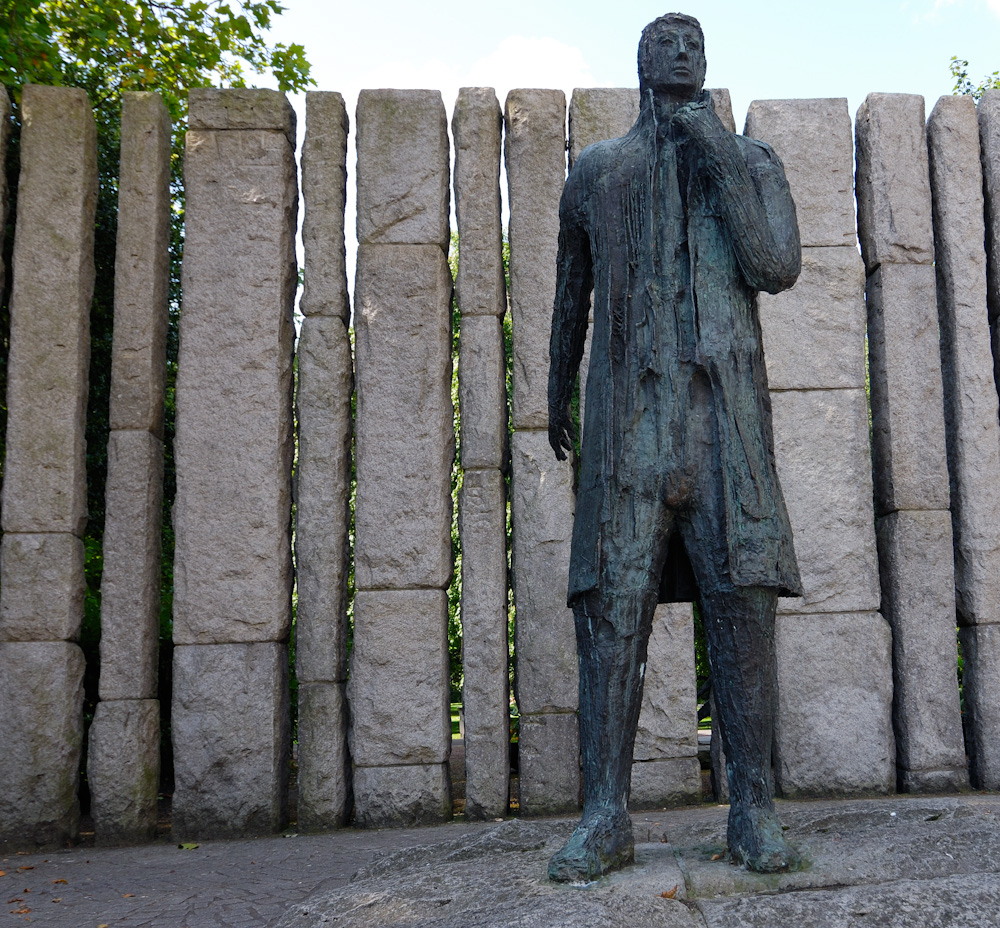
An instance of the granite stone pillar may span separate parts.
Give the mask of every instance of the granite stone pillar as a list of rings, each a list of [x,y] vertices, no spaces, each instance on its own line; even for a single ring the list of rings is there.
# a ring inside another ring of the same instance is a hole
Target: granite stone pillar
[[[775,785],[786,796],[887,792],[895,785],[889,628],[878,612],[880,598],[874,525],[865,377],[864,273],[857,250],[854,217],[851,123],[845,99],[753,101],[747,114],[745,134],[769,144],[781,159],[795,200],[803,251],[801,276],[793,289],[774,296],[760,293],[759,309],[771,398],[777,472],[788,509],[804,591],[802,598],[779,599],[776,644],[779,695],[775,737]]]
[[[897,750],[897,786],[904,791],[956,789],[968,784],[956,675],[954,575],[940,352],[934,282],[930,200],[922,97],[909,95],[870,94],[859,111],[856,125],[858,225],[866,269],[875,495],[883,611],[893,631],[894,721]]]
[[[987,299],[992,341],[995,379],[1000,390],[1000,346],[997,323],[1000,312],[1000,89],[993,89],[983,94],[977,106],[982,167],[984,184],[986,249],[987,255]]]
[[[451,400],[451,279],[446,257],[449,240],[449,151],[446,116],[440,93],[430,91],[363,90],[357,112],[359,250],[355,290],[356,374],[357,379],[354,644],[348,688],[356,821],[361,825],[375,826],[443,820],[451,815],[448,767],[450,736],[446,590],[451,578],[451,477],[454,454],[454,413]]]
[[[698,756],[697,701],[692,607],[689,603],[661,604],[657,607],[648,646],[643,697],[633,754],[631,804],[634,809],[663,807],[700,801],[701,775]]]
[[[0,159],[4,159],[5,164],[7,144],[12,128],[12,108],[10,98],[5,87],[0,93]],[[8,192],[5,172],[0,172],[0,254],[2,254],[8,209]],[[6,266],[4,261],[0,258],[0,292],[4,288],[6,280]]]
[[[510,210],[510,290],[513,345],[513,433],[511,468],[512,567],[516,615],[515,642],[515,684],[519,713],[520,810],[529,816],[577,810],[580,796],[577,657],[572,611],[566,606],[570,542],[574,506],[571,463],[557,461],[548,443],[547,388],[549,363],[548,348],[554,299],[559,205],[566,174],[566,104],[563,92],[552,90],[512,90],[505,103],[505,154]]]
[[[79,815],[77,789],[82,742],[83,654],[76,643],[83,615],[84,582],[82,533],[86,524],[85,416],[89,365],[89,316],[94,277],[93,243],[97,190],[96,129],[89,101],[83,90],[26,85],[22,92],[21,166],[11,300],[7,398],[8,410],[0,559],[0,842],[63,843],[76,838]]]
[[[982,166],[976,108],[970,96],[949,96],[940,98],[926,124],[934,227],[934,253],[948,460],[952,488],[951,511],[954,538],[956,606],[966,672],[974,662],[991,657],[987,631],[969,632],[972,627],[1000,625],[1000,423],[989,336]],[[996,763],[996,744],[1000,736],[1000,711],[994,697],[1000,684],[1000,665],[994,660],[974,667],[963,690],[969,718],[971,780],[975,787],[1000,789],[1000,767]]]
[[[346,192],[346,157],[349,122],[343,99],[339,93],[311,92],[306,95],[307,125],[302,157],[303,227],[305,278],[300,308],[304,315],[298,346],[298,461],[296,471],[296,522],[295,545],[297,579],[296,672],[299,683],[298,728],[298,827],[304,831],[338,827],[347,823],[351,801],[345,687],[347,676],[347,589],[349,554],[353,365],[347,322],[350,314],[345,259],[344,215]]]
[[[506,472],[509,466],[508,427],[503,321],[507,306],[502,251],[499,176],[503,116],[492,88],[464,88],[459,92],[452,123],[455,146],[454,180],[460,245],[456,295],[461,318],[459,353],[460,454],[463,482],[459,502],[459,525],[462,553],[463,702],[466,776],[466,817],[474,820],[505,817],[509,809],[510,762],[506,518]]]
[[[101,653],[100,700],[90,732],[88,772],[96,839],[101,843],[125,843],[151,840],[156,835],[160,764],[160,736],[157,674],[160,598],[164,394],[168,312],[171,126],[165,105],[157,93],[127,93],[123,96],[111,388],[111,405],[101,599]]]
[[[291,619],[292,305],[296,284],[294,242],[297,199],[294,113],[284,96],[274,91],[197,89],[189,94],[190,115],[185,157],[186,231],[183,273],[184,299],[177,391],[174,640],[172,729],[176,780],[173,826],[177,837],[224,837],[280,830],[285,825],[289,743],[287,687],[287,641]]]

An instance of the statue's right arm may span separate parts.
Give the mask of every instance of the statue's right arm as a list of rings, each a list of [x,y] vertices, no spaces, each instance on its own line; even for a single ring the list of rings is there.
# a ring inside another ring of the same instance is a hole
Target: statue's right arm
[[[550,367],[548,389],[549,440],[558,460],[565,460],[567,451],[572,451],[575,434],[570,408],[574,386],[584,350],[593,281],[593,268],[589,237],[584,226],[580,192],[582,173],[579,161],[567,181],[560,205],[560,228],[558,248],[556,289],[550,340]]]

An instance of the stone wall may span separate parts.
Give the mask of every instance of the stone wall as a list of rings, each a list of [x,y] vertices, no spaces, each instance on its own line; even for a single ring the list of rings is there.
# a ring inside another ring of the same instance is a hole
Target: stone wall
[[[192,91],[185,171],[187,198],[178,405],[173,694],[174,830],[180,839],[273,832],[286,826],[291,759],[288,646],[294,640],[298,699],[298,828],[305,830],[431,822],[451,817],[447,593],[454,574],[452,488],[458,491],[463,637],[466,816],[502,818],[515,798],[523,815],[576,811],[580,794],[575,633],[565,598],[574,501],[572,465],[556,462],[547,440],[548,335],[553,297],[559,198],[567,168],[588,143],[627,132],[639,105],[633,89],[560,91],[512,90],[502,110],[491,88],[462,89],[450,128],[436,91],[363,91],[357,107],[357,177],[346,162],[351,122],[339,93],[309,93],[302,161],[304,276],[298,344],[293,356],[297,190],[294,112],[274,91]],[[853,124],[844,100],[754,101],[743,131],[769,144],[785,164],[801,226],[804,270],[794,290],[758,301],[773,410],[777,469],[789,510],[806,595],[779,603],[775,785],[786,797],[952,789],[1000,784],[1000,599],[1000,423],[991,339],[997,343],[1000,91],[972,100],[943,97],[926,124],[921,97],[871,94]],[[77,643],[83,604],[84,426],[96,171],[93,119],[81,91],[26,87],[13,279],[0,597],[0,842],[72,841],[77,830],[84,657]],[[156,677],[166,271],[168,118],[156,96],[132,94],[124,105],[99,703],[90,734],[88,772],[98,841],[145,841],[155,832],[160,710]],[[700,798],[691,605],[657,610],[633,766],[633,804],[653,807]],[[347,183],[358,183],[358,261],[353,295],[348,292],[344,217]],[[518,796],[510,796],[510,670],[520,719]],[[454,308],[447,260],[452,183],[460,238]],[[504,275],[500,172],[505,157],[509,206],[509,295]],[[453,333],[458,328],[459,458],[455,460]],[[964,666],[964,719],[958,703],[956,623]],[[712,91],[717,113],[733,125],[726,91]],[[509,595],[515,618],[515,661],[508,667]]]

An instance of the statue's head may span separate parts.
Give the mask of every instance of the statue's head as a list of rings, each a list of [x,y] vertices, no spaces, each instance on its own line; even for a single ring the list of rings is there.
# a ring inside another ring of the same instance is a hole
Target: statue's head
[[[668,13],[648,24],[643,31],[638,48],[638,67],[640,91],[644,93],[648,89],[681,100],[694,100],[702,90],[706,73],[706,60],[704,50],[704,36],[699,21],[691,16],[679,13]]]

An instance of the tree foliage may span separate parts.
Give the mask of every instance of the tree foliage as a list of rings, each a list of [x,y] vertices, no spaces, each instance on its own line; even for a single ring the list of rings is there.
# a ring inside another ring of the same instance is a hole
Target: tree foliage
[[[96,109],[117,101],[123,91],[154,90],[161,92],[175,122],[184,116],[187,88],[207,85],[246,87],[248,71],[272,74],[283,92],[301,90],[312,81],[302,45],[267,44],[263,35],[284,8],[275,0],[241,3],[222,0],[0,0],[0,78],[17,96],[19,85],[29,82],[86,87]]]
[[[953,95],[971,95],[977,102],[986,90],[1000,89],[1000,71],[994,71],[991,75],[987,75],[978,85],[974,85],[968,76],[969,61],[952,56],[949,67],[950,72],[954,80]]]
[[[250,86],[254,74],[272,74],[282,92],[296,92],[313,83],[302,45],[267,44],[264,33],[284,8],[275,0],[239,3],[222,0],[0,0],[0,80],[14,101],[14,127],[5,165],[10,201],[2,258],[10,269],[19,175],[19,109],[21,85],[28,83],[81,87],[89,94],[97,125],[99,190],[95,228],[95,282],[91,313],[91,357],[86,431],[89,523],[85,535],[87,592],[81,642],[87,657],[85,720],[89,721],[97,696],[100,593],[109,412],[114,280],[116,250],[121,94],[128,91],[157,91],[164,98],[174,125],[172,171],[174,197],[171,236],[170,324],[168,331],[161,618],[160,686],[163,726],[169,740],[169,714],[173,540],[170,512],[176,488],[173,461],[174,385],[176,374],[184,209],[181,164],[189,87],[209,86]],[[0,295],[0,463],[4,453],[6,377],[9,342],[9,302],[11,277],[8,273],[5,292]],[[171,777],[170,750],[163,751],[163,777],[168,789]]]

